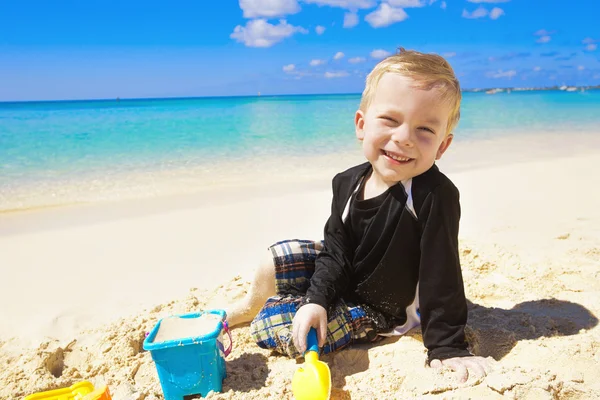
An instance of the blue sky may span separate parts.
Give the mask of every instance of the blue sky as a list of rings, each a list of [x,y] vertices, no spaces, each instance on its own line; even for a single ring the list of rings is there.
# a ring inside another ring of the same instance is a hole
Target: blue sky
[[[600,0],[590,0],[212,0],[131,1],[93,0],[0,0],[0,101],[24,100],[202,96],[323,93],[359,93],[362,89],[365,75],[379,59],[399,47],[445,55],[453,66],[464,88],[570,85],[600,85],[600,31],[597,20],[600,10]]]

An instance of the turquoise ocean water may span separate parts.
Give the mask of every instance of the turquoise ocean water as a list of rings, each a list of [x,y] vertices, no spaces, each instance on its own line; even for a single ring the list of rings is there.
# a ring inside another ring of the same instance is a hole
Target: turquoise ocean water
[[[125,176],[142,176],[158,171],[212,171],[210,167],[222,163],[232,163],[272,158],[325,156],[355,149],[353,126],[354,113],[360,101],[360,95],[309,95],[295,96],[159,99],[0,103],[0,211],[82,200],[74,192],[87,192],[87,200],[106,192],[111,183]],[[531,91],[494,94],[464,93],[461,121],[454,140],[477,140],[526,132],[535,134],[553,131],[597,131],[600,124],[600,91],[571,92],[555,91]],[[135,181],[130,179],[130,184],[112,187],[113,197],[119,198],[119,192],[130,190]]]

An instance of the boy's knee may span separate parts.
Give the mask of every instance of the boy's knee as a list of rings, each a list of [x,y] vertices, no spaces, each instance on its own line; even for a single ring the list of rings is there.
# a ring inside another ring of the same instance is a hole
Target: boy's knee
[[[291,301],[278,296],[274,296],[269,298],[253,320],[250,325],[250,333],[252,338],[259,347],[271,350],[294,359],[300,356],[293,342],[293,318],[295,314],[295,301]]]
[[[254,281],[255,291],[259,292],[260,296],[264,301],[268,297],[275,295],[275,268],[272,254],[269,249],[269,253],[264,255],[255,273]]]
[[[293,342],[293,328],[291,323],[275,326],[265,322],[265,320],[260,318],[260,314],[250,323],[250,333],[252,338],[258,346],[264,349],[272,350],[282,355],[292,358],[296,358],[300,356]]]
[[[263,255],[260,261],[260,266],[261,270],[274,270],[275,267],[274,256],[272,251],[270,247]]]

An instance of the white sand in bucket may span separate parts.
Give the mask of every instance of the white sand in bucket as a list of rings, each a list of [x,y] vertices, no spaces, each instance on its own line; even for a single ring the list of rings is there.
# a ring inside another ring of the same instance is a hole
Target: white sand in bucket
[[[197,318],[181,318],[176,316],[172,317],[164,318],[160,324],[160,326],[156,336],[153,342],[155,343],[186,338],[206,335],[212,333],[216,328],[219,321],[221,321],[221,317],[214,314],[206,313]]]

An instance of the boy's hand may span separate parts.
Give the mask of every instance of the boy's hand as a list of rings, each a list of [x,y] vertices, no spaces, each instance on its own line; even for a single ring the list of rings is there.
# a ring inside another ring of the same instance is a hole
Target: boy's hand
[[[301,353],[305,352],[307,345],[307,336],[310,329],[312,327],[316,328],[319,347],[322,347],[325,343],[327,331],[327,313],[325,308],[317,304],[306,304],[298,309],[293,320],[293,339],[297,350]]]
[[[430,362],[430,367],[435,368],[441,368],[444,366],[448,367],[455,371],[458,379],[462,382],[466,382],[469,376],[469,370],[471,371],[472,375],[479,378],[483,378],[491,371],[492,367],[491,359],[477,356],[473,356],[469,357],[458,357],[442,360],[435,359]]]

